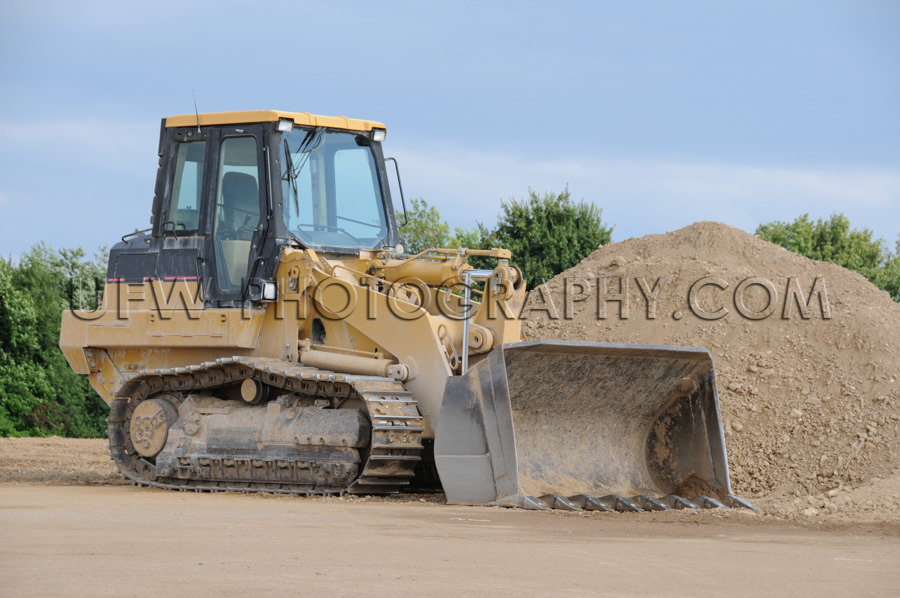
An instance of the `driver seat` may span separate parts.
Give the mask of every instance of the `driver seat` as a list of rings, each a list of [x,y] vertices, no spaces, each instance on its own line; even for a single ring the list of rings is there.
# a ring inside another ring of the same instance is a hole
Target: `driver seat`
[[[249,240],[260,219],[259,198],[259,189],[256,179],[248,174],[232,171],[225,174],[222,180],[222,209],[224,229],[233,233],[231,238]]]
[[[232,171],[224,174],[221,185],[221,202],[217,212],[214,239],[219,288],[225,291],[235,291],[241,288],[243,279],[247,275],[252,238],[255,230],[260,221],[260,210],[259,189],[255,178],[248,174]]]

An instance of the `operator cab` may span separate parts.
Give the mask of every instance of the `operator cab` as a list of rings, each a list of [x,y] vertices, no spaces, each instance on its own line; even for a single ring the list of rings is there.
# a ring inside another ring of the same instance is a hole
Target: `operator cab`
[[[150,280],[197,280],[201,285],[204,305],[227,307],[261,299],[265,282],[272,280],[283,247],[309,248],[328,255],[358,255],[359,251],[395,247],[398,239],[381,146],[385,130],[378,122],[273,111],[256,111],[176,116],[162,120],[159,151],[160,161],[153,207],[152,228],[139,235],[127,236],[111,250],[108,278],[116,282],[146,282]]]

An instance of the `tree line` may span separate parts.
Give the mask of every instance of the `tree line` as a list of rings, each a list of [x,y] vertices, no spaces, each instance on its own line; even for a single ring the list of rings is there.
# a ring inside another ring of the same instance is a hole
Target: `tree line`
[[[97,305],[105,279],[107,255],[104,249],[89,257],[83,249],[55,249],[41,242],[17,259],[0,260],[0,436],[22,435],[88,437],[103,437],[108,408],[88,384],[87,376],[74,375],[58,347],[62,311],[70,308],[93,309]],[[612,227],[603,223],[601,210],[591,203],[573,200],[567,188],[561,192],[538,193],[530,189],[526,198],[502,201],[495,225],[490,226],[478,221],[472,229],[450,228],[437,209],[422,198],[412,199],[406,213],[397,214],[401,237],[406,253],[414,254],[432,247],[508,248],[531,288],[578,264],[598,247],[611,241]],[[842,213],[814,221],[805,214],[790,222],[775,221],[758,226],[755,235],[810,258],[833,262],[862,274],[900,303],[900,238],[893,251],[867,229],[854,229]],[[489,263],[473,258],[475,267],[487,267]]]
[[[472,229],[455,228],[453,233],[436,208],[421,198],[412,199],[406,214],[397,214],[398,222],[407,224],[400,227],[400,237],[405,251],[412,255],[429,248],[442,247],[485,249],[496,247],[509,249],[513,256],[513,263],[521,269],[529,288],[542,283],[577,264],[600,246],[610,243],[613,228],[603,224],[601,211],[595,204],[582,201],[574,202],[567,187],[560,193],[551,192],[540,194],[530,188],[526,198],[502,201],[496,224],[491,228],[478,221]],[[477,267],[485,267],[477,257],[470,261]]]
[[[813,259],[835,263],[843,267],[860,273],[877,287],[889,293],[894,301],[900,302],[900,238],[899,236],[893,252],[882,239],[874,239],[871,229],[853,229],[847,217],[842,214],[833,214],[829,219],[817,219],[814,223],[807,213],[790,222],[774,221],[757,227],[755,234],[763,239],[782,246],[791,251]]]
[[[407,225],[400,228],[401,241],[409,253],[416,253],[430,247],[463,247],[480,249],[494,247],[504,247],[512,250],[514,263],[521,268],[530,288],[577,264],[599,246],[610,242],[612,228],[603,224],[600,209],[583,201],[574,203],[567,188],[561,193],[538,194],[531,189],[526,199],[502,201],[496,225],[490,229],[480,222],[471,230],[456,228],[451,235],[449,225],[442,219],[438,210],[421,198],[413,199],[406,213]],[[790,222],[774,221],[759,225],[754,234],[762,239],[782,246],[791,251],[816,260],[831,262],[862,274],[878,288],[889,293],[894,301],[900,302],[900,235],[893,251],[884,240],[875,238],[870,229],[854,229],[845,215],[837,213],[826,219],[811,220],[807,213]],[[404,214],[399,214],[397,222],[404,222]]]
[[[62,310],[74,308],[95,308],[106,274],[106,251],[102,250],[93,256],[87,256],[83,249],[54,249],[41,242],[16,260],[0,260],[0,436],[38,436],[55,435],[75,437],[99,437],[105,435],[105,419],[108,413],[107,407],[89,384],[86,376],[76,375],[70,368],[58,346]]]

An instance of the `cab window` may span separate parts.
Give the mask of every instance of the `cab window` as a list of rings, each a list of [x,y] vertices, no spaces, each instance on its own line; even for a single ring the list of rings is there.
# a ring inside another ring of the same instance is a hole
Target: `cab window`
[[[213,233],[217,261],[218,287],[224,291],[240,290],[247,275],[253,236],[260,222],[260,191],[257,140],[253,137],[231,137],[223,140],[220,150],[216,190]]]
[[[202,192],[206,146],[206,141],[194,141],[178,144],[171,200],[166,221],[172,223],[167,225],[173,227],[175,231],[196,231],[199,226],[201,192]]]
[[[367,137],[359,133],[318,129],[296,128],[283,136],[282,194],[285,224],[292,236],[305,246],[315,248],[373,249],[382,246],[388,233],[387,219],[374,156]]]

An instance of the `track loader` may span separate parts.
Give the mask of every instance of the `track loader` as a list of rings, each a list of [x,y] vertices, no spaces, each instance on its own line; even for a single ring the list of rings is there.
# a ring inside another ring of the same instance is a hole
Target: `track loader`
[[[385,127],[377,122],[279,111],[247,111],[177,116],[163,119],[158,150],[159,162],[150,229],[126,235],[111,249],[103,299],[97,310],[64,312],[60,346],[74,371],[85,375],[109,406],[108,433],[111,454],[123,475],[139,484],[174,489],[312,494],[388,494],[409,488],[441,487],[449,502],[560,509],[631,510],[746,505],[731,494],[712,360],[705,349],[523,339],[520,319],[526,288],[509,250],[433,249],[406,256],[400,246],[391,187],[402,189],[396,164],[382,155]],[[467,260],[474,255],[491,261],[491,269],[475,269]]]

